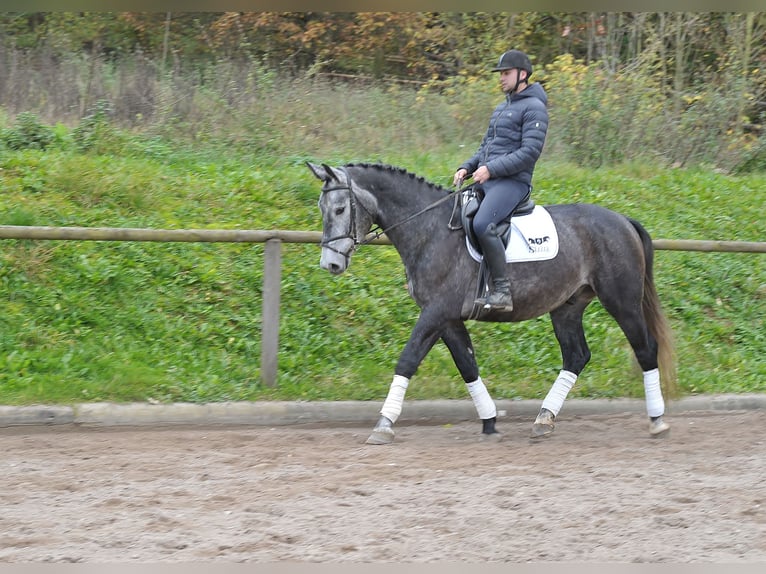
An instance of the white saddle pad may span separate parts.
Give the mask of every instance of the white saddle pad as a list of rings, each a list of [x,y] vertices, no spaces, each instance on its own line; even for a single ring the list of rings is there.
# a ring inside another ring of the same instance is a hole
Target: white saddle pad
[[[506,253],[506,261],[511,262],[540,261],[551,259],[557,255],[559,248],[559,243],[557,231],[548,211],[542,205],[536,205],[531,213],[527,215],[511,217],[511,232]],[[481,261],[484,257],[473,248],[466,235],[466,243],[470,254],[477,261]]]

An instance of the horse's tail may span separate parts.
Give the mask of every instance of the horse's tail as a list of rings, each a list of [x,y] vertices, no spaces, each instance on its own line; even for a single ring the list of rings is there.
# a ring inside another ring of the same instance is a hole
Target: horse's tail
[[[661,381],[664,394],[669,398],[678,397],[675,348],[672,330],[662,308],[656,289],[653,275],[654,249],[651,237],[644,227],[636,220],[629,218],[631,223],[638,233],[642,242],[645,260],[644,289],[642,307],[649,331],[658,343],[658,361],[661,374]]]

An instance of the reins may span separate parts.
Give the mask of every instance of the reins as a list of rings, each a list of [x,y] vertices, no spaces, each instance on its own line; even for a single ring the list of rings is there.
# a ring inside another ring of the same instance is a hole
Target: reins
[[[384,229],[380,229],[379,225],[377,231],[373,230],[369,231],[372,235],[367,237],[362,241],[357,244],[361,245],[368,244],[377,239],[391,230],[400,226],[416,218],[452,198],[455,193],[460,193],[469,187],[459,190],[450,190],[447,195],[434,202],[417,212],[412,214],[399,222],[395,223]]]
[[[368,235],[363,240],[358,240],[356,236],[356,208],[357,202],[369,215],[369,212],[357,198],[350,185],[338,185],[322,190],[326,192],[340,190],[345,190],[349,192],[350,196],[350,206],[351,210],[349,230],[347,234],[323,240],[320,245],[348,258],[353,251],[359,246],[369,244],[378,239],[393,229],[400,227],[441,204],[453,198],[456,194],[460,194],[470,188],[474,184],[471,184],[459,189],[451,190],[443,197],[401,220],[383,229],[377,224],[375,229],[371,229]],[[344,238],[349,238],[353,240],[353,247],[350,253],[341,252],[330,245],[331,242]]]

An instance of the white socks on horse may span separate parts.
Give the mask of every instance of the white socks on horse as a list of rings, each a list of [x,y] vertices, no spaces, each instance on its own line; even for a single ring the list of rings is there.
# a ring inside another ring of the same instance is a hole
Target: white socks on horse
[[[574,385],[578,376],[571,372],[562,369],[543,402],[542,407],[552,412],[554,416],[558,414],[569,392]],[[664,402],[661,390],[659,371],[658,369],[643,372],[643,377],[647,412],[650,417],[656,417],[664,414]]]
[[[656,417],[664,415],[664,401],[661,390],[659,370],[655,369],[649,371],[645,371],[643,375],[647,412],[650,417]]]
[[[541,406],[557,416],[569,392],[577,381],[577,375],[562,369]],[[380,414],[395,423],[401,413],[409,379],[395,374]],[[650,417],[656,417],[664,414],[665,405],[661,390],[659,370],[655,369],[643,373],[647,412]],[[476,407],[479,418],[483,420],[495,417],[497,412],[495,404],[481,378],[466,385]]]
[[[565,370],[561,370],[553,385],[549,391],[542,404],[542,408],[549,410],[554,416],[558,415],[569,392],[575,384],[578,376],[571,372]]]
[[[389,392],[382,408],[380,414],[395,423],[401,413],[404,399],[409,382],[408,378],[394,374],[393,380],[390,386]]]
[[[480,376],[476,381],[466,384],[466,385],[476,407],[479,418],[483,420],[496,417],[497,412],[495,404],[488,392]]]
[[[400,415],[402,410],[405,395],[408,387],[409,381],[406,377],[395,375],[392,382],[386,399],[380,412],[380,414],[395,423]],[[494,402],[490,396],[481,378],[471,383],[467,383],[467,387],[475,405],[479,416],[482,420],[492,418],[496,416],[496,407]]]

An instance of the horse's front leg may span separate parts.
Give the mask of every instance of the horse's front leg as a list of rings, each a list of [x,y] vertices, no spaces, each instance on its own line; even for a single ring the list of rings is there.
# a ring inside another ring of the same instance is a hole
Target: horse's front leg
[[[462,321],[454,321],[443,331],[442,338],[449,350],[458,369],[466,384],[467,388],[477,410],[477,414],[482,421],[482,437],[499,441],[502,436],[496,429],[496,421],[497,413],[496,406],[480,376],[470,336]]]
[[[435,311],[424,309],[421,314],[400,356],[395,369],[395,373],[386,398],[380,412],[380,417],[370,436],[367,440],[367,444],[389,444],[393,442],[395,435],[393,427],[401,413],[407,388],[410,380],[427,354],[441,335],[444,325]]]

